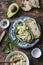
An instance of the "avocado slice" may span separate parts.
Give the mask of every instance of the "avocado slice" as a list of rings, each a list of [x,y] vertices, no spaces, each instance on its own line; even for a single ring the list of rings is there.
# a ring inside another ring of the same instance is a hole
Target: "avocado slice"
[[[16,14],[19,10],[19,5],[17,3],[13,3],[9,6],[7,14],[8,19],[9,18],[10,18]]]

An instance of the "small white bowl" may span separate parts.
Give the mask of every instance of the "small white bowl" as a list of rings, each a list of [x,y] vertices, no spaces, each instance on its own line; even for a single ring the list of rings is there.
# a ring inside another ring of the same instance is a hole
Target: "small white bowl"
[[[39,58],[42,54],[41,50],[38,48],[34,48],[31,52],[32,57],[37,58]]]
[[[29,60],[26,54],[20,51],[14,51],[10,53],[9,53],[5,60],[5,62],[7,62],[11,56],[18,53],[22,55],[23,55],[26,60],[26,65],[30,65],[29,62]],[[3,64],[6,65],[8,65],[8,63]]]
[[[3,30],[4,29],[8,28],[10,23],[8,19],[2,19],[0,22],[0,26]],[[3,25],[4,22],[6,22],[6,25]]]

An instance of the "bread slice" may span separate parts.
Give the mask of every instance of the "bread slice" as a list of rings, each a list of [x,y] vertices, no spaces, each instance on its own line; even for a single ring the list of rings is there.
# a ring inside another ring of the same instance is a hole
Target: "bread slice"
[[[29,19],[26,19],[25,23],[26,21],[26,25],[28,25],[31,31],[32,33],[33,31],[33,33],[35,37],[35,38],[39,38],[41,33],[40,32],[40,31],[36,22],[35,19],[31,18],[27,18]]]
[[[30,11],[32,8],[31,2],[28,0],[29,1],[25,0],[24,1],[22,0],[22,3],[21,8],[25,11]]]
[[[40,8],[39,4],[39,0],[22,0],[21,4],[21,8],[25,11],[29,11],[33,8]]]
[[[39,0],[30,0],[32,4],[32,6],[36,8],[40,8],[39,4]]]

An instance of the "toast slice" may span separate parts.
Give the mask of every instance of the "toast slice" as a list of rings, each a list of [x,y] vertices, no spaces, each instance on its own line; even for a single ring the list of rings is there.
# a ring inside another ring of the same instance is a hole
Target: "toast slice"
[[[30,11],[32,8],[31,1],[30,0],[26,1],[28,0],[22,0],[21,4],[22,2],[21,7],[24,11]]]
[[[30,0],[32,4],[32,6],[36,8],[40,8],[39,4],[39,0]]]
[[[30,18],[29,18],[25,20],[26,24],[27,25],[28,25],[32,33],[34,34],[35,38],[39,38],[41,34],[41,33],[35,20],[36,19]]]
[[[40,8],[39,4],[39,0],[22,0],[20,6],[21,4],[21,8],[25,11],[29,11],[33,8]]]

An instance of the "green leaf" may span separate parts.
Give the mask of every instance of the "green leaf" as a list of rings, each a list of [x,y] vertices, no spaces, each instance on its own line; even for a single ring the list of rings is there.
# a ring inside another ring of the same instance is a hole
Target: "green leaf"
[[[14,45],[18,44],[19,41],[17,37],[13,42],[8,43],[8,47],[11,51],[13,49]]]
[[[6,43],[10,42],[9,36],[7,35],[6,35],[3,40],[3,42],[8,42]]]
[[[18,34],[19,29],[15,28],[15,33]]]
[[[7,49],[6,47],[3,51],[6,55],[7,54],[13,49],[14,45],[18,44],[19,41],[17,37],[13,42],[8,43]]]
[[[18,44],[19,41],[17,37],[13,42],[13,44]]]
[[[13,43],[9,43],[8,46],[10,50],[12,50],[14,46]]]
[[[8,54],[10,52],[9,48],[6,48],[2,51],[6,54]]]

